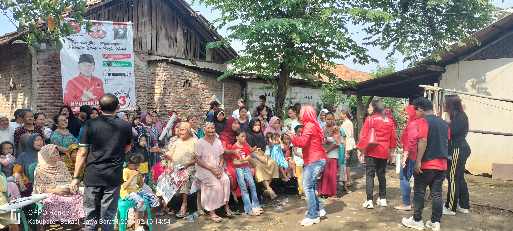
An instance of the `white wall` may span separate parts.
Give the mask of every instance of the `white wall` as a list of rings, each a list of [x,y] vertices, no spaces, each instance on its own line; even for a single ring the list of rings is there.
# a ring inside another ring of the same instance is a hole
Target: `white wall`
[[[321,89],[293,86],[289,88],[288,93],[286,99],[285,106],[289,106],[295,103],[307,104],[311,104],[315,106],[317,103],[321,103]],[[259,102],[258,96],[263,95],[267,95],[267,105],[273,107],[274,107],[275,103],[275,95],[274,97],[272,86],[268,84],[257,82],[248,82],[247,86],[247,90],[248,106],[252,112],[254,111]]]
[[[450,89],[490,96],[500,98],[513,99],[513,59],[509,58],[507,59],[496,59],[469,61],[464,61],[447,66],[446,71],[442,76],[440,87]],[[500,132],[513,133],[513,104],[469,96],[459,95],[462,99],[466,112],[468,116],[471,130],[480,130]],[[509,137],[469,133],[468,140],[472,150],[471,156],[467,163],[467,169],[473,173],[492,173],[492,163],[506,163],[513,164],[513,137]]]

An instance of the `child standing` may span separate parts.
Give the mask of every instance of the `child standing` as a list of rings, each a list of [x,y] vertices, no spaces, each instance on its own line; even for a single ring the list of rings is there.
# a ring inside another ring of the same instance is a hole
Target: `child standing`
[[[147,135],[143,134],[142,134],[137,138],[137,142],[134,146],[132,150],[132,156],[135,155],[142,157],[142,161],[139,165],[138,171],[142,176],[144,180],[144,181],[148,185],[151,180],[148,175],[149,171],[149,162],[148,164],[149,156],[150,152],[149,151],[148,144],[147,146],[148,139]]]
[[[288,134],[283,134],[281,138],[282,140],[282,148],[284,155],[285,158],[288,164],[288,167],[285,172],[286,175],[284,176],[286,180],[287,183],[294,174],[295,166],[295,165],[292,158],[293,154],[292,155],[293,146],[291,142],[290,136],[286,135]]]
[[[14,146],[10,141],[6,141],[0,144],[0,162],[2,170],[6,177],[8,177],[12,176],[15,159],[14,154],[13,156]]]
[[[140,164],[143,160],[143,157],[140,155],[133,155],[129,158],[127,167],[123,169],[123,179],[124,183],[121,185],[120,194],[121,199],[126,200],[126,199],[134,201],[136,204],[135,220],[136,222],[135,227],[136,225],[135,231],[141,231],[145,229],[140,225],[140,220],[141,214],[144,210],[144,205],[145,201],[150,204],[148,206],[154,208],[159,206],[159,201],[148,185],[144,184],[144,180],[142,175],[139,171]]]
[[[268,147],[266,151],[266,155],[270,156],[276,163],[277,164],[279,168],[280,174],[282,176],[282,180],[286,182],[289,180],[287,177],[288,162],[285,158],[282,148],[281,143],[281,136],[278,134],[273,133],[269,133],[266,135],[268,138],[268,143],[269,143]]]
[[[237,158],[233,160],[234,167],[236,172],[237,181],[241,191],[245,214],[255,216],[261,215],[263,211],[259,203],[258,197],[256,191],[256,187],[253,179],[252,170],[251,172],[249,161],[251,153],[251,149],[246,140],[246,133],[242,132],[236,136],[236,142],[233,146],[234,148],[239,150],[239,154]],[[251,194],[251,200],[250,197],[250,192]]]
[[[300,197],[303,197],[303,184],[302,180],[303,166],[304,163],[302,157],[302,149],[298,147],[293,147],[293,160],[295,165],[295,169],[294,173],[297,179],[298,187],[298,193]],[[297,136],[300,136],[302,131],[303,127],[302,125],[297,125],[294,129],[295,132]]]

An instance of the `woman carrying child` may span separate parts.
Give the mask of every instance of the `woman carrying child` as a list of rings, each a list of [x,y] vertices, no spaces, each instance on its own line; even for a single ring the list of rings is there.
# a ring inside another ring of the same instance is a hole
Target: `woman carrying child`
[[[266,149],[267,144],[266,139],[262,131],[262,122],[258,119],[254,119],[249,123],[249,128],[247,134],[247,141],[251,148],[254,154],[253,158],[251,159],[251,163],[255,170],[255,178],[258,183],[263,183],[265,189],[264,194],[274,200],[277,196],[273,189],[271,188],[270,184],[272,180],[279,178],[279,170],[276,162],[264,153]]]

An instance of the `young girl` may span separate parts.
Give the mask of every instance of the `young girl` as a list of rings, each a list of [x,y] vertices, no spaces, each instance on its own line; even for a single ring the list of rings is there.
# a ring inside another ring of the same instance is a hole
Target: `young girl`
[[[148,139],[146,135],[143,134],[138,136],[137,142],[134,146],[132,150],[133,155],[138,155],[142,157],[142,161],[139,165],[138,172],[143,175],[142,176],[144,180],[144,181],[147,185],[150,181],[148,177],[149,169],[148,158],[149,160],[149,151],[148,147],[147,142]]]
[[[136,206],[135,218],[136,224],[135,230],[138,231],[144,230],[140,223],[141,214],[140,213],[144,212],[144,204],[146,200],[150,207],[154,208],[159,206],[159,201],[148,185],[144,184],[144,180],[142,175],[138,170],[143,159],[142,155],[133,155],[129,158],[127,167],[123,169],[123,180],[124,182],[121,186],[120,195],[121,199],[127,200],[126,199],[134,201],[137,205]]]
[[[281,137],[279,134],[273,133],[269,133],[265,136],[268,137],[268,142],[269,144],[267,149],[266,150],[266,154],[272,158],[276,163],[280,169],[281,176],[283,181],[288,182],[289,180],[287,173],[287,170],[289,166],[287,160],[286,160],[282,149],[281,142]]]
[[[4,176],[8,177],[12,176],[12,172],[15,160],[15,158],[13,154],[14,149],[14,145],[10,142],[6,141],[0,144],[0,161],[2,172],[6,175]]]
[[[282,142],[282,149],[286,160],[288,164],[288,167],[285,172],[285,177],[288,181],[293,176],[294,176],[295,165],[293,159],[293,153],[292,155],[293,146],[291,142],[290,136],[286,135],[288,134],[283,134],[281,138]]]
[[[256,191],[256,187],[254,182],[252,173],[249,162],[251,153],[251,149],[246,141],[246,133],[242,132],[236,136],[236,142],[233,146],[234,148],[239,150],[239,154],[238,158],[233,160],[233,163],[236,171],[237,181],[241,191],[245,214],[255,216],[261,215],[263,211],[259,203],[258,197]],[[250,198],[250,194],[251,192],[251,201]]]
[[[302,148],[297,147],[293,147],[293,158],[295,166],[294,173],[297,179],[298,187],[298,194],[301,198],[305,197],[303,195],[303,177],[302,179],[303,171],[303,166],[304,162],[302,156]],[[295,132],[297,136],[300,136],[302,132],[303,126],[301,125],[297,125],[294,129]]]

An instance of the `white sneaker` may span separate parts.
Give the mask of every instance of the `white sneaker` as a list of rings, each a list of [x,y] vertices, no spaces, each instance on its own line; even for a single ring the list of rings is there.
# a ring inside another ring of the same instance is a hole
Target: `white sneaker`
[[[443,215],[455,216],[456,214],[456,213],[449,209],[444,206],[443,209]]]
[[[412,228],[418,230],[424,230],[424,224],[422,220],[417,222],[415,221],[413,217],[409,217],[411,218],[403,218],[401,223],[405,226],[409,228]]]
[[[373,203],[373,201],[371,200],[369,200],[363,203],[363,208],[372,209],[374,208]]]
[[[383,207],[387,207],[387,203],[386,199],[382,199],[378,198],[377,203],[377,205]]]
[[[300,226],[310,226],[314,224],[318,224],[320,222],[320,218],[318,217],[314,219],[306,218],[303,219],[300,224],[302,225]]]
[[[440,223],[438,222],[432,223],[431,221],[427,221],[426,223],[426,227],[432,230],[433,231],[440,231]]]
[[[322,218],[326,217],[327,213],[325,209],[321,209],[319,212],[320,219],[321,218]]]
[[[467,209],[461,208],[458,204],[457,208],[457,212],[459,212],[465,214],[469,214],[470,213],[469,209]]]

